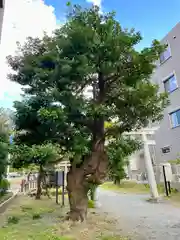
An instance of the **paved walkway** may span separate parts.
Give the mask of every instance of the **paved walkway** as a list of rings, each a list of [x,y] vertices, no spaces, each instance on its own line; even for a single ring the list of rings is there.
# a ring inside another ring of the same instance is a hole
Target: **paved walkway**
[[[163,240],[180,240],[180,208],[177,208],[167,203],[155,203],[157,204],[147,202],[148,195],[125,194],[117,193],[110,191],[98,189],[97,193],[97,197],[98,203],[99,208],[108,213],[114,217],[117,218],[117,222],[122,229],[127,233],[134,236],[133,240],[137,239],[140,240],[152,239]]]

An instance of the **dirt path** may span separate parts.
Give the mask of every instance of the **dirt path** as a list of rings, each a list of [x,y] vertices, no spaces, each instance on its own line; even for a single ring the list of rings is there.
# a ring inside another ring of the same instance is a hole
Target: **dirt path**
[[[97,194],[97,202],[100,209],[108,213],[117,219],[117,222],[125,232],[130,234],[132,236],[133,234],[133,240],[137,239],[140,240],[152,239],[163,240],[180,240],[180,208],[177,208],[167,203],[161,203],[155,204],[147,202],[148,195],[124,194],[98,189]]]

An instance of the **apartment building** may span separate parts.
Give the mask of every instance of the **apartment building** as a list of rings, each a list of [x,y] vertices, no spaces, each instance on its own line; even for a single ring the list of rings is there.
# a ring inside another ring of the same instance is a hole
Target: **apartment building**
[[[0,40],[1,42],[1,38],[2,26],[3,22],[4,10],[5,0],[0,0]]]
[[[171,160],[175,160],[179,156],[180,152],[180,23],[178,23],[162,40],[161,42],[166,45],[166,49],[161,55],[156,68],[152,76],[152,82],[158,84],[161,92],[165,91],[168,93],[170,104],[164,111],[164,116],[163,120],[159,124],[160,129],[156,132],[155,137],[156,145],[155,149],[156,153],[156,164],[162,163]]]

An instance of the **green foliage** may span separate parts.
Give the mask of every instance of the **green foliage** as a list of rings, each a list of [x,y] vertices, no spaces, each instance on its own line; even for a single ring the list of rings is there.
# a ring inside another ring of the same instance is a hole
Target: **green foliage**
[[[38,213],[34,213],[32,216],[32,219],[35,220],[42,218],[40,217],[42,216]]]
[[[0,189],[2,194],[3,191],[3,193],[7,191],[10,187],[10,182],[6,179],[1,179],[0,184]]]
[[[7,160],[8,154],[8,146],[9,148],[7,141],[5,142],[0,142],[0,180],[2,179],[3,175],[5,175],[8,162],[8,158]]]
[[[107,150],[109,159],[109,176],[114,182],[115,183],[119,184],[121,180],[125,178],[125,171],[124,167],[128,165],[129,164],[128,159],[128,158],[131,154],[137,150],[139,150],[141,146],[141,143],[131,138],[123,136],[116,139],[111,140],[107,146]]]
[[[37,166],[44,166],[52,165],[58,162],[60,157],[59,152],[60,154],[60,151],[59,146],[49,143],[48,144],[36,145],[32,145],[32,147],[25,145],[14,145],[11,147],[12,161],[12,166],[15,168],[30,167],[31,169],[32,164],[33,164]]]
[[[121,236],[104,236],[106,237],[102,237],[101,240],[130,240],[130,238]]]
[[[10,184],[8,180],[3,178],[0,180],[0,196],[2,196],[6,194],[8,189],[10,188]]]
[[[94,201],[89,199],[88,202],[88,208],[95,208],[95,202]]]
[[[56,189],[55,188],[51,188],[49,192],[51,196],[56,196]],[[60,187],[58,190],[58,195],[62,195],[62,189]]]
[[[9,116],[9,115],[6,109],[0,108],[0,180],[2,179],[3,175],[5,175],[6,170],[8,162],[7,156],[8,158],[9,140],[11,122]]]
[[[172,164],[176,165],[180,164],[180,157],[178,157],[178,158],[174,160],[170,160],[169,163]]]
[[[96,190],[98,186],[98,184],[94,183],[89,183],[88,185],[89,189],[88,193],[90,200],[94,201],[95,200],[95,196]]]
[[[15,216],[12,216],[8,217],[8,224],[18,224],[18,223],[20,219],[19,217]]]
[[[139,52],[135,50],[135,46],[142,40],[141,34],[133,29],[124,30],[116,19],[114,12],[100,15],[98,6],[85,9],[78,6],[69,6],[69,12],[66,23],[55,31],[53,38],[45,35],[43,39],[34,38],[28,38],[26,43],[22,47],[19,43],[19,53],[15,56],[8,56],[8,63],[15,72],[8,76],[11,80],[24,86],[24,101],[15,103],[16,112],[15,121],[18,132],[15,140],[17,144],[27,144],[24,146],[20,145],[19,151],[23,152],[21,157],[15,153],[15,160],[19,159],[20,165],[31,162],[38,163],[46,161],[44,155],[44,150],[39,146],[49,141],[60,144],[63,150],[71,156],[74,163],[80,165],[83,159],[82,155],[89,154],[97,143],[105,139],[113,138],[114,142],[109,147],[110,165],[114,160],[113,169],[115,164],[119,165],[117,156],[121,155],[120,149],[112,153],[112,145],[117,146],[123,132],[134,130],[144,127],[151,121],[161,120],[162,110],[168,102],[166,94],[158,92],[158,87],[148,81],[155,67],[155,63],[164,48],[157,40],[153,41],[152,46]],[[114,120],[116,124],[111,128],[104,130],[104,122]],[[93,88],[93,96],[87,97],[85,91],[89,87]],[[129,154],[130,149],[124,148],[125,152]],[[28,146],[35,146],[30,152]],[[119,156],[121,161],[124,156]]]

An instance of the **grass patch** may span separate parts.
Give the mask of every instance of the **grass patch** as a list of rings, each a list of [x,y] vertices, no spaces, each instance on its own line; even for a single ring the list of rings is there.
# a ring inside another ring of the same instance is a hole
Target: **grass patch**
[[[180,192],[174,191],[174,190],[170,193],[172,194],[168,197],[165,197],[165,199],[174,205],[178,207],[180,207]]]
[[[49,191],[50,195],[52,196],[56,196],[56,189],[54,188],[50,188]],[[58,190],[58,195],[62,195],[62,189],[61,186]]]
[[[16,216],[12,216],[8,217],[7,223],[10,224],[17,224],[18,223],[20,219]]]
[[[1,204],[13,196],[13,193],[12,192],[8,192],[4,194],[5,195],[0,196],[0,204]]]
[[[107,182],[101,185],[101,188],[108,190],[118,191],[124,193],[135,193],[139,194],[144,193],[148,193],[150,192],[150,188],[149,184],[144,184],[138,183],[134,181],[121,181],[123,182],[119,185],[115,185],[115,184],[111,182]],[[158,191],[160,194],[164,194],[164,188],[163,184],[159,184],[158,186],[157,184]]]
[[[130,239],[126,237],[116,236],[104,236],[106,237],[102,237],[101,240],[128,240]]]
[[[108,190],[119,191],[117,192],[126,193],[136,193],[134,194],[148,193],[150,192],[150,188],[149,184],[146,184],[138,183],[135,181],[125,181],[124,179],[120,185],[116,185],[112,182],[107,182],[101,185],[101,188]],[[162,184],[158,184],[157,186],[159,194],[163,195],[165,190],[164,189],[164,185]]]
[[[120,185],[116,185],[111,182],[107,182],[102,185],[101,184],[101,188],[108,190],[118,191],[124,193],[148,193],[149,191],[149,185],[147,184],[137,184],[136,182],[132,181],[122,181],[122,182]]]
[[[101,185],[101,189],[102,188],[106,190],[110,190],[119,192],[124,193],[144,194],[151,192],[150,191],[150,189],[149,184],[138,184],[134,181],[121,181],[123,182],[119,185],[116,185],[111,182],[107,182]],[[167,200],[174,205],[180,207],[180,192],[179,192],[175,189],[172,188],[171,191],[171,195],[168,197],[164,197],[165,200]],[[159,194],[162,196],[165,196],[165,192],[164,185],[162,184],[158,184],[157,186]]]
[[[89,209],[89,212],[87,221],[83,223],[74,223],[70,221],[65,221],[66,213],[68,209],[67,202],[64,208],[61,208],[59,205],[55,204],[55,198],[49,199],[46,197],[42,197],[42,200],[35,200],[27,196],[19,196],[0,217],[0,240],[16,240],[14,239],[23,240],[27,239],[30,240],[90,240],[94,239],[101,240],[117,240],[115,239],[124,240],[128,238],[121,238],[119,235],[120,231],[118,231],[116,225],[116,221],[112,220],[105,214],[98,214],[95,209]],[[114,235],[117,235],[116,239]],[[108,236],[114,236],[111,238]]]

